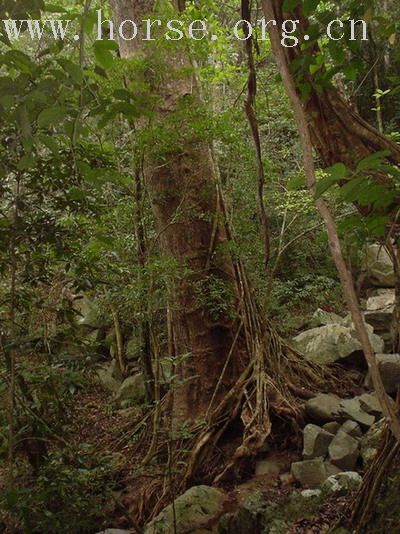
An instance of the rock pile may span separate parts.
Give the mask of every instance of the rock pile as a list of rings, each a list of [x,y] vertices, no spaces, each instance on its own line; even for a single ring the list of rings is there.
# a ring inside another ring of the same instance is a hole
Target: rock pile
[[[303,460],[292,464],[291,473],[298,482],[305,487],[314,488],[320,485],[331,475],[346,471],[353,471],[370,460],[372,448],[377,440],[371,440],[372,436],[377,436],[382,426],[382,412],[377,398],[374,393],[365,393],[354,398],[342,399],[332,394],[320,394],[306,402],[306,415],[312,422],[306,425],[303,432]]]

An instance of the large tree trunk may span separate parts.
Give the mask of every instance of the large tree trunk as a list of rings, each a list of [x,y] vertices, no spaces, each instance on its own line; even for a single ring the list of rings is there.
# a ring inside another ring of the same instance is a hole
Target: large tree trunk
[[[165,67],[161,72],[148,78],[151,96],[156,102],[154,109],[154,127],[167,133],[169,147],[159,146],[146,147],[145,176],[151,194],[154,214],[162,253],[175,259],[179,267],[188,270],[174,289],[173,324],[175,351],[178,362],[178,381],[182,382],[174,390],[173,414],[175,422],[204,418],[228,357],[230,360],[214,400],[220,399],[235,382],[248,361],[242,335],[236,336],[239,326],[237,314],[239,296],[235,281],[233,263],[224,246],[227,238],[220,210],[214,162],[207,141],[193,131],[190,121],[173,125],[182,109],[193,110],[201,106],[192,65],[181,44],[157,51],[162,54]],[[117,27],[122,20],[131,19],[139,22],[153,11],[153,0],[111,0],[114,22]],[[131,57],[141,52],[151,56],[151,46],[144,47],[140,39],[119,42],[121,57]]]

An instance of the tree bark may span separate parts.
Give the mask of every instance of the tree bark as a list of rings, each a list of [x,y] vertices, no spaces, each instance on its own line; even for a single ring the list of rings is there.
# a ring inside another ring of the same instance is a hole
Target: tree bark
[[[186,270],[174,291],[173,324],[177,362],[178,385],[174,390],[173,416],[176,423],[204,418],[223,369],[224,375],[216,400],[222,397],[237,379],[248,358],[241,335],[235,336],[239,326],[237,311],[239,295],[235,283],[233,262],[226,252],[227,237],[221,217],[214,164],[208,143],[185,122],[173,126],[174,143],[167,150],[162,146],[148,147],[145,162],[145,174],[150,193],[162,253],[176,260],[179,268]],[[156,128],[168,128],[183,106],[189,110],[201,105],[191,62],[180,44],[158,52],[164,55],[165,69],[148,77],[151,96],[155,101],[153,122]],[[139,21],[153,11],[153,2],[149,0],[111,0],[114,22],[117,27],[125,18]],[[140,39],[119,42],[121,57],[128,58],[140,53],[149,54],[150,46],[144,47]],[[219,309],[214,299],[213,285],[223,291],[224,306]],[[229,356],[231,365],[223,368]],[[226,301],[226,292],[231,297]]]

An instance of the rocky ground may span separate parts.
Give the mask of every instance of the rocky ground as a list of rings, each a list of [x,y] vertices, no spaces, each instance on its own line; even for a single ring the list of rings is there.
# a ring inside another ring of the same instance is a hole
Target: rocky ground
[[[299,454],[272,450],[257,459],[253,478],[231,490],[202,486],[192,487],[161,512],[144,530],[145,534],[193,533],[280,534],[346,532],[339,524],[348,504],[361,484],[366,469],[375,455],[384,427],[381,407],[375,394],[371,389],[371,384],[351,318],[319,309],[291,343],[306,359],[323,365],[336,363],[343,366],[343,371],[358,377],[357,394],[346,399],[330,393],[319,394],[305,403],[305,426],[303,430],[303,447]],[[390,332],[395,300],[394,277],[390,261],[381,248],[372,245],[368,253],[367,279],[369,287],[362,303],[370,338],[376,353],[384,385],[391,402],[400,384],[400,355],[390,353]],[[100,367],[97,379],[112,393],[114,400],[123,406],[125,401],[140,402],[144,397],[144,385],[142,375],[138,372],[123,381],[117,364],[115,360],[110,364]],[[105,534],[124,534],[131,531],[107,529]]]

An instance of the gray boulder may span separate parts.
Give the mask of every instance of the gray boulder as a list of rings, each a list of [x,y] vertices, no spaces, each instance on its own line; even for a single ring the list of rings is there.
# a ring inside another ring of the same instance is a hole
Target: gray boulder
[[[360,425],[356,422],[351,420],[347,420],[340,428],[340,430],[346,433],[355,438],[360,438],[362,435],[362,431]]]
[[[348,318],[344,318],[340,324],[331,324],[308,330],[296,336],[293,340],[293,346],[308,360],[320,364],[327,364],[335,362],[348,357],[355,352],[361,351],[361,345],[358,339],[354,328]],[[374,334],[372,326],[367,325],[369,337],[375,352],[382,352],[384,347],[384,341],[378,336]]]
[[[309,324],[312,327],[317,327],[326,325],[331,324],[338,324],[342,321],[342,317],[332,312],[328,312],[319,308],[313,313],[313,314]]]
[[[99,329],[104,327],[112,323],[109,315],[105,313],[97,303],[92,300],[90,300],[87,296],[83,296],[83,298],[75,298],[73,305],[74,309],[78,312],[78,316],[77,321],[78,325],[89,327],[93,329]]]
[[[366,310],[364,314],[366,322],[374,328],[374,332],[380,335],[390,333],[391,324],[395,305],[395,289],[381,289],[373,296],[369,297],[366,303]]]
[[[332,440],[334,435],[330,433],[318,426],[313,424],[309,424],[304,428],[303,435],[303,439],[304,443],[303,450],[303,455],[304,459],[312,459],[318,457],[323,457],[327,455],[329,445]]]
[[[130,361],[132,360],[136,360],[140,357],[141,349],[140,339],[136,336],[132,336],[128,341],[125,348],[125,355],[126,359]]]
[[[376,358],[382,379],[385,389],[389,393],[395,393],[400,385],[400,354],[376,354]],[[371,378],[368,378],[369,383]]]
[[[366,269],[368,277],[372,284],[379,287],[395,287],[395,278],[392,260],[391,259],[385,248],[378,244],[373,244],[368,247],[366,257]]]
[[[348,471],[329,476],[323,484],[322,489],[329,493],[342,494],[348,493],[350,491],[355,491],[359,489],[362,483],[362,478],[357,472],[351,471]]]
[[[122,380],[122,376],[117,360],[113,360],[108,364],[104,365],[97,370],[97,377],[101,384],[107,389],[114,393],[117,393],[121,385]]]
[[[332,434],[335,434],[339,429],[341,425],[338,422],[334,421],[330,421],[332,422],[325,423],[322,427],[323,429]]]
[[[329,447],[329,456],[332,463],[343,470],[350,471],[354,470],[359,454],[359,441],[344,432],[339,430],[332,441]]]
[[[375,421],[375,417],[367,413],[362,409],[360,399],[357,397],[349,399],[344,399],[340,401],[340,414],[345,417],[360,424],[364,428],[369,428]]]
[[[375,417],[378,418],[382,417],[382,411],[380,403],[374,391],[373,393],[365,393],[359,396],[358,398],[360,402],[360,406],[362,410]]]
[[[294,478],[303,486],[309,488],[315,488],[321,485],[325,481],[328,476],[327,470],[322,458],[315,458],[317,459],[307,460],[292,463],[291,472]]]
[[[339,419],[340,415],[340,397],[333,394],[318,394],[317,396],[308,400],[305,405],[306,415],[312,420],[318,423],[327,423]]]
[[[176,499],[174,504],[175,508],[177,526],[176,533],[179,534],[189,533],[198,534],[210,531],[210,523],[217,522],[223,511],[223,502],[226,496],[223,492],[212,487],[204,486],[196,486],[191,488],[182,495]],[[169,505],[157,516],[149,523],[145,529],[145,534],[171,534],[174,530],[173,506]]]
[[[137,374],[129,377],[123,381],[118,390],[116,394],[116,400],[120,402],[123,401],[142,402],[145,398],[146,395],[144,378],[141,372]]]

